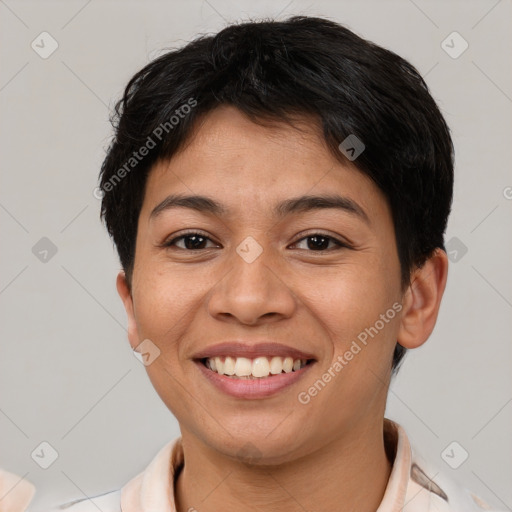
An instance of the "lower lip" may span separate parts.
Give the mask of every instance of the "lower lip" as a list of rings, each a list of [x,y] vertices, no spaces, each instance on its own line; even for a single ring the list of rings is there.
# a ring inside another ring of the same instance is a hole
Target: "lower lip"
[[[302,378],[314,364],[314,362],[308,364],[299,370],[288,373],[283,373],[264,378],[246,379],[238,379],[219,374],[209,369],[200,360],[195,362],[199,369],[208,380],[221,391],[233,397],[244,399],[259,399],[269,397],[290,386]]]

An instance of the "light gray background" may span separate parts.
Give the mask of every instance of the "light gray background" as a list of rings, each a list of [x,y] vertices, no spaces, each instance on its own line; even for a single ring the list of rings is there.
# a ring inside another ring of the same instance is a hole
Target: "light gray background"
[[[133,355],[126,338],[124,310],[115,289],[118,259],[99,220],[99,202],[92,194],[111,131],[107,114],[130,76],[166,47],[182,45],[198,34],[216,32],[229,22],[263,15],[285,17],[294,14],[325,15],[348,26],[358,34],[392,50],[411,61],[424,76],[451,127],[456,148],[456,178],[454,204],[446,239],[457,237],[468,251],[450,266],[448,283],[437,327],[426,346],[409,353],[389,395],[387,416],[402,424],[421,453],[441,469],[497,507],[512,507],[512,391],[510,330],[512,306],[511,235],[512,183],[511,170],[511,1],[322,1],[278,0],[266,1],[202,0],[157,2],[101,1],[0,1],[1,53],[0,91],[1,163],[0,218],[2,232],[0,290],[1,357],[0,362],[0,466],[33,482],[38,489],[31,510],[38,511],[52,504],[117,489],[143,469],[162,445],[179,434],[177,422],[155,393],[142,365]],[[29,455],[43,441],[49,442],[60,454],[53,466],[43,471]],[[50,32],[60,46],[48,59],[42,59],[29,45],[42,31]],[[455,471],[439,455],[454,440],[469,452],[469,458]],[[450,58],[440,43],[455,30],[470,44],[458,59]],[[45,236],[59,249],[47,263],[38,260],[31,248]]]

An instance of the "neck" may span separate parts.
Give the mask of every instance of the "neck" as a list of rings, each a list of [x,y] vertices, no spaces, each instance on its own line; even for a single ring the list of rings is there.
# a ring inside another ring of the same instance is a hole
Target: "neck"
[[[250,466],[216,452],[212,455],[197,438],[186,432],[182,433],[185,464],[175,483],[176,512],[200,511],[204,512],[244,510],[249,511],[279,510],[283,512],[302,510],[327,510],[368,512],[375,511],[382,500],[391,473],[391,464],[387,458],[383,435],[383,420],[363,429],[354,429],[304,457],[280,465]]]

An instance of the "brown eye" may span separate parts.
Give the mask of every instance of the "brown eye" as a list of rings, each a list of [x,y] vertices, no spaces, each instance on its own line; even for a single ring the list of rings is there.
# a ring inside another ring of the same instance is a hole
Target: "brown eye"
[[[191,233],[186,233],[169,241],[162,244],[166,247],[176,247],[180,249],[193,251],[196,250],[200,250],[208,248],[204,245],[209,241],[211,242],[210,238],[198,232],[189,232]],[[176,244],[183,242],[181,246]]]
[[[347,245],[336,239],[331,236],[319,233],[314,233],[304,237],[294,244],[296,246],[301,242],[305,240],[306,242],[306,248],[311,251],[324,252],[329,248],[330,243],[333,243],[335,247],[347,247]]]

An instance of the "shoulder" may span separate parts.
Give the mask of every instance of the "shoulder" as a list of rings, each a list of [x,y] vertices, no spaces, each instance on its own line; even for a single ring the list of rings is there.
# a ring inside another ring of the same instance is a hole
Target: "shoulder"
[[[385,419],[384,427],[385,445],[389,453],[388,457],[393,459],[393,465],[387,489],[379,512],[398,509],[404,512],[499,512],[504,509],[491,508],[485,501],[462,485],[446,473],[446,468],[435,462],[430,458],[425,457],[415,444],[411,443],[403,427],[389,419]]]
[[[478,496],[447,475],[444,469],[421,456],[418,451],[412,449],[412,461],[406,503],[404,512],[414,512],[418,510],[434,510],[440,512],[500,512],[501,509],[493,508]]]
[[[120,488],[98,495],[78,499],[44,510],[34,510],[29,512],[123,512],[140,512],[149,508],[153,508],[154,503],[160,499],[159,503],[165,505],[160,507],[160,512],[168,510],[165,506],[172,498],[172,486],[169,490],[169,483],[172,479],[175,467],[183,462],[183,454],[181,450],[181,436],[163,446],[143,471],[132,478]]]
[[[121,490],[116,490],[88,498],[77,499],[54,507],[42,512],[98,512],[99,509],[102,512],[121,512]]]
[[[34,484],[25,478],[1,468],[0,469],[0,511],[24,511],[32,500],[33,497],[36,491]]]

